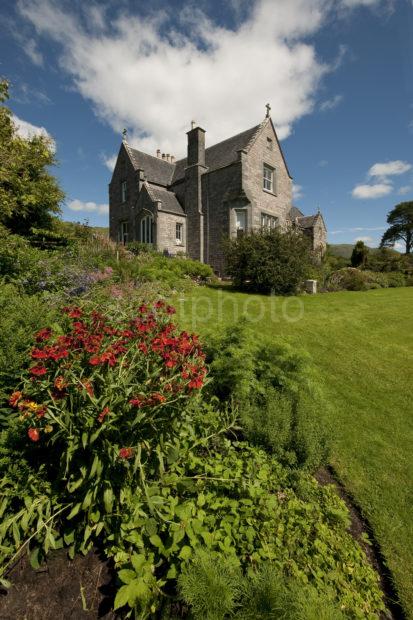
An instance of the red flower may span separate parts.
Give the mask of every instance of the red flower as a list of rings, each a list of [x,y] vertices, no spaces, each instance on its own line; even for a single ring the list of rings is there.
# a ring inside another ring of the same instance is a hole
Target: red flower
[[[42,349],[34,348],[31,353],[31,357],[34,359],[47,359],[49,356],[47,350],[47,348],[43,350]]]
[[[47,369],[45,366],[41,364],[38,364],[30,368],[30,373],[35,376],[42,376],[46,374],[47,373]]]
[[[166,401],[166,397],[158,392],[154,393],[153,393],[151,397],[153,402],[157,402],[161,403]]]
[[[132,398],[129,402],[130,405],[140,408],[141,407],[145,404],[145,402],[144,400],[139,398],[140,397],[134,397],[136,398]]]
[[[148,350],[147,345],[144,343],[139,343],[138,347],[140,351],[141,351],[145,354],[147,354]]]
[[[147,312],[148,311],[148,307],[144,304],[143,303],[140,307],[139,305],[138,311],[142,314]]]
[[[176,309],[175,308],[171,306],[167,306],[166,310],[167,314],[171,315],[176,313]]]
[[[82,315],[83,314],[81,309],[78,307],[64,307],[63,310],[70,318],[80,318]]]
[[[30,439],[34,442],[36,442],[38,441],[40,437],[39,430],[36,428],[29,428],[28,431],[28,435]]]
[[[83,382],[83,386],[87,393],[92,397],[94,396],[94,392],[93,387],[91,382],[87,380],[84,380]]]
[[[101,362],[101,357],[99,356],[92,356],[89,360],[89,364],[96,366],[100,364]]]
[[[36,416],[39,418],[43,418],[45,415],[46,411],[46,407],[44,406],[43,406],[36,410]]]
[[[50,327],[48,327],[40,330],[36,335],[36,340],[37,342],[41,342],[49,339],[52,333],[52,331]]]
[[[119,450],[119,457],[123,459],[128,459],[132,457],[133,455],[133,448],[128,447],[124,447]]]
[[[163,307],[165,306],[165,302],[162,300],[157,300],[159,301],[155,302],[154,307],[158,309]]]
[[[110,412],[109,407],[106,406],[99,415],[98,417],[98,421],[101,423],[103,422],[105,418]]]
[[[20,391],[14,391],[10,397],[9,402],[10,406],[15,407],[22,397],[22,392]]]

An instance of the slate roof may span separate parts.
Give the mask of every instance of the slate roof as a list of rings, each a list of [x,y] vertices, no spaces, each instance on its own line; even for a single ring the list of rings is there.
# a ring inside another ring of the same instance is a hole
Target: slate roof
[[[291,220],[291,221],[295,222],[295,219],[298,218],[304,217],[304,215],[297,207],[293,206],[290,210],[289,212],[289,216]]]
[[[304,228],[304,229],[313,227],[316,221],[319,216],[318,212],[316,215],[307,216],[299,217],[298,220],[298,224],[300,228]]]
[[[172,163],[155,156],[150,155],[136,149],[134,149],[128,146],[128,150],[135,170],[140,169],[144,170],[148,182],[154,183],[165,186],[169,185],[171,182],[173,173],[176,165]]]
[[[254,138],[262,124],[261,124],[234,136],[205,149],[205,156],[206,166],[210,169],[207,171],[212,171],[227,165],[237,160],[238,156],[237,151],[247,148],[249,144]],[[185,168],[187,165],[187,159],[185,158],[175,162],[175,171],[172,182],[173,183],[184,178],[185,174]]]
[[[161,210],[166,212],[175,214],[185,216],[185,214],[174,193],[163,188],[157,187],[146,183],[145,185],[147,189],[149,194],[153,200],[161,202]]]

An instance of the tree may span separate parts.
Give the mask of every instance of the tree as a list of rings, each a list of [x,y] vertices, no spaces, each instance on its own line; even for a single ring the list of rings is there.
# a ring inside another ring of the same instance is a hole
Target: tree
[[[411,254],[413,247],[413,201],[398,203],[389,213],[387,217],[387,222],[390,226],[383,235],[381,242],[381,247],[392,247],[398,241],[404,242],[405,246],[405,252],[407,255]]]
[[[369,249],[362,240],[356,242],[351,255],[351,263],[352,267],[358,267],[365,268],[368,259]]]
[[[275,229],[270,231],[255,233],[228,240],[225,247],[225,252],[227,264],[227,274],[232,277],[235,287],[265,293],[288,294],[295,293],[300,283],[307,278],[311,267],[311,254],[308,239],[303,236],[301,232],[291,229],[284,232]]]
[[[56,164],[56,161],[51,140],[44,136],[36,136],[26,139],[18,135],[12,117],[12,112],[4,105],[0,105],[0,222],[14,233],[28,235],[32,227],[39,228],[47,228],[51,226],[53,214],[61,213],[60,205],[64,198],[64,194],[55,177],[49,173],[48,167]],[[0,80],[0,103],[4,103],[9,98],[7,80]]]

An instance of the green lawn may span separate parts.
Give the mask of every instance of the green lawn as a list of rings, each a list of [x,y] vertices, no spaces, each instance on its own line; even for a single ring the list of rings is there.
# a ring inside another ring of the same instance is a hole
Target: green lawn
[[[294,298],[274,298],[248,295],[225,290],[200,287],[185,297],[179,296],[174,300],[183,327],[205,334],[236,321],[244,313],[253,320],[253,330],[269,339],[279,336],[309,351],[322,375],[327,395],[332,403],[334,436],[332,464],[370,522],[392,574],[403,606],[409,618],[413,618],[413,404],[412,394],[413,374],[413,288],[385,289],[362,292],[344,292]]]

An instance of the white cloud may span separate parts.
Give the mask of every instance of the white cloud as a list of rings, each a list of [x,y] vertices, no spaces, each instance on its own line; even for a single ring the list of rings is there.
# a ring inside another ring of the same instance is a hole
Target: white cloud
[[[12,119],[18,133],[22,138],[29,139],[35,136],[42,136],[48,139],[51,150],[55,152],[56,146],[55,141],[45,128],[43,127],[36,126],[27,121],[21,119],[14,114],[13,113]]]
[[[393,248],[398,251],[401,252],[405,252],[405,245],[402,243],[398,241],[394,244]]]
[[[392,185],[385,183],[372,184],[374,185],[363,184],[355,186],[352,191],[352,197],[359,199],[370,199],[379,198],[388,195],[393,189]]]
[[[110,172],[113,172],[117,159],[117,154],[115,154],[108,156],[104,153],[100,153],[100,158],[103,164],[108,168]]]
[[[362,241],[365,243],[371,243],[375,240],[370,236],[360,236],[355,238],[352,240],[356,243],[358,241]]]
[[[44,62],[42,53],[38,50],[36,41],[33,39],[29,39],[24,43],[23,48],[25,52],[32,62],[37,66],[43,66]]]
[[[129,127],[131,144],[149,152],[155,152],[156,148],[182,157],[186,147],[184,134],[193,118],[207,130],[207,143],[211,144],[256,124],[265,114],[264,104],[269,101],[280,138],[287,137],[296,121],[313,110],[320,80],[330,68],[318,58],[313,44],[307,38],[318,31],[328,19],[334,4],[331,0],[278,0],[276,5],[270,0],[257,0],[245,20],[233,30],[213,23],[199,10],[188,6],[174,16],[175,25],[170,22],[168,13],[164,11],[150,17],[120,13],[111,22],[101,19],[96,11],[87,28],[72,14],[50,0],[20,0],[18,6],[21,14],[35,26],[37,32],[52,39],[62,46],[61,67],[71,76],[78,91],[93,103],[97,114],[106,120],[119,135],[124,126]]]
[[[80,212],[96,213],[100,215],[104,215],[108,214],[109,210],[109,204],[97,204],[94,202],[86,202],[76,199],[68,202],[68,208],[73,211]]]
[[[406,162],[400,160],[396,160],[383,163],[376,163],[369,169],[368,174],[371,177],[385,177],[393,175],[399,175],[409,171],[412,167],[412,165]]]
[[[380,4],[381,0],[341,0],[342,7],[343,6],[347,8],[353,8],[359,6],[368,6],[366,7],[374,6]]]
[[[326,160],[320,160],[317,165],[320,167],[325,167],[327,166],[329,162]]]
[[[330,231],[329,230],[329,234],[335,235],[340,234],[342,234],[350,232],[355,232],[376,231],[381,231],[385,230],[385,227],[353,227],[351,228],[344,228],[340,230]]]
[[[327,111],[333,109],[339,105],[343,98],[343,96],[341,95],[335,95],[334,97],[325,101],[320,104],[320,110],[323,111]]]
[[[397,193],[400,195],[405,195],[413,191],[413,190],[412,186],[408,185],[404,186],[401,186],[398,191]]]
[[[304,194],[303,195],[302,189],[303,189],[301,185],[298,185],[293,183],[292,190],[293,199],[296,200],[298,200],[302,198]]]

